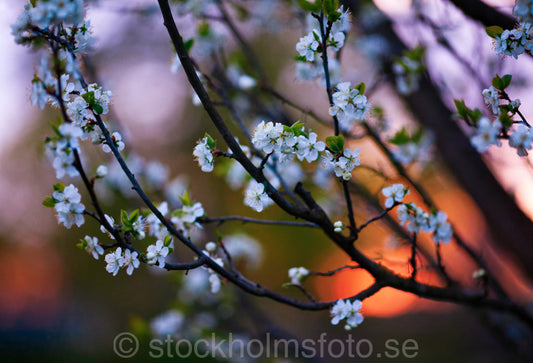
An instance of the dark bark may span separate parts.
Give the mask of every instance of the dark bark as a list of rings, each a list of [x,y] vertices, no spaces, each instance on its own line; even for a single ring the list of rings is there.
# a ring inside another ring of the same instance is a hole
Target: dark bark
[[[510,29],[514,28],[517,22],[515,18],[509,15],[503,13],[479,0],[448,0],[452,3],[465,14],[465,15],[473,20],[480,22],[486,27],[490,26],[497,25],[505,29]]]

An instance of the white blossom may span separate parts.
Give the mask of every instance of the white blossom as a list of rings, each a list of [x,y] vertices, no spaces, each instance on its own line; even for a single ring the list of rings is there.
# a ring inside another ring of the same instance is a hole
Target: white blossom
[[[59,126],[58,130],[62,138],[58,141],[56,146],[61,149],[66,147],[75,148],[79,148],[79,142],[78,138],[79,138],[84,134],[80,127],[72,123],[64,123]]]
[[[184,231],[189,231],[192,227],[196,227],[201,228],[201,225],[195,220],[205,215],[205,212],[201,203],[197,202],[192,205],[185,205],[180,209],[175,211],[171,219],[172,223],[176,226],[177,229]]]
[[[489,106],[491,110],[494,115],[499,115],[500,113],[499,102],[499,95],[498,91],[494,86],[490,86],[488,89],[484,89],[482,92],[483,98],[485,103]]]
[[[72,151],[66,152],[60,150],[56,150],[56,155],[53,161],[52,165],[56,172],[56,178],[60,179],[67,175],[70,177],[74,177],[80,174],[77,169],[74,165],[74,159],[75,161],[74,155]]]
[[[269,154],[275,151],[281,151],[282,142],[283,126],[281,123],[275,123],[271,122],[265,123],[263,120],[255,129],[253,135],[252,142],[256,148],[260,149],[267,154]]]
[[[504,30],[501,35],[496,36],[495,41],[495,50],[497,54],[512,56],[516,59],[527,50],[531,53],[533,46],[533,29],[530,22],[520,22],[518,27],[510,30],[508,29]]]
[[[96,170],[96,175],[98,178],[102,178],[106,176],[108,174],[108,170],[107,166],[103,165],[99,165]]]
[[[160,221],[155,214],[151,214],[146,217],[146,222],[149,227],[149,234],[155,237],[159,240],[163,240],[168,233],[167,229]],[[157,207],[161,215],[165,216],[169,213],[168,206],[168,202],[163,202]]]
[[[436,243],[441,243],[441,242],[446,244],[450,242],[451,238],[452,238],[453,232],[452,228],[450,224],[447,220],[447,216],[445,212],[440,211],[433,215],[429,216],[429,224],[432,231],[433,229],[433,238]]]
[[[73,224],[76,224],[79,228],[84,222],[84,217],[82,213],[85,209],[84,205],[81,202],[81,196],[78,191],[78,189],[73,185],[71,184],[64,188],[63,192],[55,191],[53,194],[53,198],[58,201],[54,207],[57,213],[58,222],[64,224],[66,228],[70,229]]]
[[[221,287],[221,282],[219,276],[215,273],[211,273],[209,276],[209,281],[212,293],[215,294],[219,292]]]
[[[517,154],[520,156],[527,156],[528,154],[527,150],[531,150],[533,138],[533,133],[531,129],[521,124],[516,129],[516,130],[509,135],[509,145],[517,149]]]
[[[419,61],[412,59],[406,56],[402,56],[399,60],[393,63],[392,68],[394,75],[395,75],[396,87],[399,93],[403,95],[407,95],[412,93],[419,89],[419,81],[421,73],[421,69],[422,65]]]
[[[477,151],[481,153],[487,150],[489,146],[494,145],[499,145],[501,144],[498,138],[499,133],[500,134],[502,126],[499,120],[495,120],[491,122],[488,118],[482,117],[478,122],[475,135],[472,136],[471,141],[472,145],[476,148]]]
[[[223,238],[224,246],[234,261],[241,261],[245,263],[247,268],[255,269],[259,267],[262,261],[263,254],[261,246],[255,239],[247,235],[240,233],[226,236]]]
[[[325,143],[321,141],[317,141],[317,134],[313,132],[310,132],[307,138],[302,135],[298,136],[296,149],[297,147],[296,155],[300,161],[304,159],[310,162],[317,160],[319,156],[319,154],[325,150]]]
[[[154,335],[161,337],[165,337],[177,334],[178,331],[183,327],[185,320],[185,316],[180,311],[174,310],[170,310],[153,319],[150,323],[150,328]]]
[[[122,137],[120,133],[116,131],[111,134],[111,141],[112,139],[114,146],[119,150],[117,151],[121,151],[124,149],[125,145],[123,141],[122,142]],[[102,145],[102,149],[105,153],[109,153],[112,151],[111,150],[110,146],[106,143]]]
[[[309,271],[306,268],[302,267],[293,267],[288,270],[288,275],[291,280],[291,284],[296,285],[300,285],[304,278],[305,278],[309,275]]]
[[[122,249],[123,248],[119,247],[113,252],[109,253],[105,255],[105,260],[107,264],[106,267],[106,271],[107,271],[115,276],[116,276],[119,270],[124,264],[124,259],[122,256]]]
[[[345,228],[345,226],[343,222],[341,221],[336,221],[334,224],[334,232],[338,233],[342,233],[342,232]]]
[[[115,222],[114,218],[106,214],[104,214],[104,217],[111,228],[114,228],[115,226]],[[108,231],[106,227],[103,224],[99,226],[102,233],[107,234],[109,238],[114,239],[115,239],[112,234]]]
[[[94,259],[98,260],[99,256],[99,255],[103,255],[104,251],[102,247],[98,243],[98,239],[97,237],[93,237],[86,235],[84,238],[85,244],[84,242],[85,247],[84,248],[87,253],[91,254],[94,258]]]
[[[165,259],[169,253],[169,248],[164,245],[163,241],[157,240],[156,245],[149,245],[147,248],[146,258],[148,264],[153,265],[157,263],[160,268],[164,268],[165,264]]]
[[[336,325],[342,320],[346,319],[345,329],[349,330],[356,327],[362,323],[364,319],[362,314],[359,312],[362,307],[362,302],[359,300],[354,300],[353,303],[348,300],[338,300],[332,308],[330,313],[332,317],[331,324]]]
[[[339,126],[344,130],[349,130],[354,122],[364,120],[368,115],[370,111],[370,104],[365,96],[359,92],[358,88],[351,88],[351,82],[343,82],[336,85],[336,92],[333,93],[333,105],[330,106],[329,113],[332,116],[336,116],[339,122]]]
[[[320,43],[314,38],[318,38],[318,30],[314,30],[305,36],[300,38],[299,42],[296,45],[296,49],[300,56],[305,57],[306,61],[310,62],[314,61],[315,57],[315,53]]]
[[[254,180],[251,180],[248,185],[245,191],[245,195],[244,204],[251,207],[258,212],[260,212],[266,207],[273,203],[269,196],[266,194],[264,185]]]
[[[521,22],[525,22],[532,23],[533,21],[533,1],[531,0],[516,0],[515,6],[513,8],[513,13]]]
[[[337,177],[341,177],[345,180],[351,179],[351,172],[354,168],[356,166],[360,165],[360,160],[358,157],[361,151],[357,148],[352,150],[346,148],[343,152],[339,158],[333,155],[328,151],[325,152],[325,161],[331,165]]]
[[[122,267],[127,268],[126,272],[127,272],[128,275],[132,275],[134,269],[138,268],[140,264],[140,262],[138,258],[138,253],[136,252],[131,252],[128,248],[124,253],[123,258],[123,262]]]
[[[198,142],[193,151],[193,155],[198,162],[200,167],[203,172],[211,172],[214,167],[214,160],[213,151],[211,147],[209,146],[207,137],[205,137],[200,141]]]
[[[409,193],[409,189],[404,187],[404,185],[400,183],[397,183],[382,189],[382,194],[387,198],[384,203],[385,207],[388,208],[392,207],[395,203],[399,203],[403,201],[404,196]]]

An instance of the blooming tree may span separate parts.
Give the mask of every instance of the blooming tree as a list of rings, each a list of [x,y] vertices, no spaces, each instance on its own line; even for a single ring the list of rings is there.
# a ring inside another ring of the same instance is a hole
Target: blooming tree
[[[198,298],[217,304],[222,301],[221,294],[233,294],[230,284],[246,293],[304,310],[330,310],[332,325],[343,323],[348,330],[362,325],[366,299],[388,287],[433,300],[451,302],[509,316],[512,322],[533,334],[533,316],[524,305],[511,298],[502,286],[497,273],[454,228],[445,211],[440,210],[413,172],[414,166],[422,169],[435,160],[432,151],[435,142],[450,163],[459,157],[442,146],[444,137],[449,145],[466,137],[452,121],[451,113],[442,102],[430,110],[431,116],[444,122],[389,132],[385,114],[374,91],[388,81],[423,120],[427,116],[419,104],[432,102],[425,62],[427,51],[423,44],[406,49],[386,20],[380,19],[374,7],[360,7],[353,1],[271,1],[286,15],[302,20],[294,50],[295,77],[303,84],[317,84],[330,107],[317,112],[300,105],[276,89],[234,18],[239,12],[244,22],[261,21],[261,11],[266,11],[262,2],[210,1],[158,1],[160,15],[175,50],[172,71],[185,73],[194,92],[193,103],[201,105],[217,131],[189,144],[194,159],[206,178],[223,178],[231,189],[242,189],[241,203],[249,207],[249,216],[211,216],[201,202],[210,195],[191,196],[187,190],[181,190],[178,203],[160,198],[175,186],[160,163],[145,163],[128,152],[127,142],[111,121],[113,93],[90,79],[84,68],[84,56],[91,51],[91,24],[85,16],[88,4],[81,0],[31,0],[11,28],[16,42],[37,49],[41,55],[32,84],[31,102],[42,109],[48,105],[61,115],[44,144],[58,180],[70,179],[68,186],[59,181],[42,204],[55,210],[58,222],[69,228],[95,222],[104,234],[80,238],[78,246],[98,261],[101,255],[111,276],[123,273],[131,276],[143,264],[170,271],[185,271],[180,294],[184,303],[193,305]],[[312,271],[302,266],[289,268],[286,287],[300,291],[301,299],[245,278],[245,271],[261,263],[261,244],[244,234],[208,236],[214,224],[232,221],[313,229],[346,255],[352,263],[327,272]],[[478,91],[487,109],[472,108],[457,96],[455,118],[469,127],[471,145],[460,144],[467,156],[457,164],[458,174],[481,169],[479,154],[504,143],[515,149],[518,157],[526,157],[532,147],[533,130],[521,110],[522,103],[507,92],[513,75],[493,75],[491,85]],[[531,55],[533,7],[528,1],[517,1],[513,11],[519,25],[486,24],[486,37],[493,37],[495,53],[516,58]],[[370,225],[381,223],[390,226],[390,233],[409,247],[408,274],[398,273],[360,248],[357,242]],[[330,276],[347,269],[364,269],[375,281],[362,291],[335,301],[319,301],[306,288],[307,281],[319,276]],[[378,27],[386,27],[385,36],[372,39],[368,57],[377,56],[381,73],[370,86],[343,71],[344,49],[352,45],[356,27],[361,42],[376,36]],[[145,206],[134,210],[122,209],[120,215],[108,215],[98,191],[101,184],[130,196],[132,189]],[[450,274],[441,251],[452,244],[476,263],[477,269],[471,284]],[[182,311],[170,310],[151,321],[153,335],[175,334],[187,319]],[[507,221],[531,225],[495,185],[495,197],[503,198],[512,211],[500,221],[517,236],[523,229],[515,230]],[[359,144],[366,137],[391,166],[387,172],[368,165],[371,158]],[[278,108],[283,103],[305,115],[305,122],[284,114],[276,120],[260,110]],[[223,37],[233,38],[244,61],[229,65],[222,55],[230,50]],[[182,17],[189,17],[198,26],[193,38],[183,39],[179,22]],[[258,213],[277,207],[291,219],[276,220],[260,219]],[[98,161],[99,152],[111,153],[120,166],[120,171]],[[370,169],[382,179],[377,185],[358,177],[360,169]],[[517,252],[517,263],[530,273],[531,246],[522,256]],[[438,283],[427,283],[418,278],[421,270],[431,270],[438,278]],[[419,17],[441,37],[440,30],[419,6]],[[374,49],[381,42],[400,48],[391,56],[386,49]],[[371,215],[358,213],[354,197],[372,211]],[[478,20],[462,1],[451,1],[467,15]],[[336,205],[336,209],[326,207],[327,200],[317,198],[324,192]],[[177,249],[190,251],[195,257],[186,262]],[[351,20],[354,13],[377,22]],[[511,251],[516,251],[522,237],[512,239]],[[283,16],[272,11],[272,21],[283,22]],[[226,28],[223,34],[210,22],[217,21]],[[252,102],[243,106],[237,98],[249,98]],[[495,220],[494,210],[487,215],[488,220]],[[128,181],[116,176],[121,172]]]

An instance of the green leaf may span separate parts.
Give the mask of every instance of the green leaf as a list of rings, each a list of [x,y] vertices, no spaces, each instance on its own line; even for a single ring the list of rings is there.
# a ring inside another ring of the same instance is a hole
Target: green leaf
[[[234,3],[231,3],[232,8],[233,8],[237,15],[237,19],[238,17],[239,21],[243,21],[247,20],[250,16],[250,14],[248,10],[245,6]]]
[[[511,105],[507,104],[505,105],[499,105],[499,110],[500,108],[501,113],[506,114],[514,111],[514,109]]]
[[[301,136],[299,135],[307,136],[307,134],[303,131],[304,125],[305,124],[298,120],[299,121],[297,121],[289,127],[287,127],[287,131],[292,133],[296,136]]]
[[[94,113],[95,113],[99,115],[100,115],[104,112],[104,108],[97,103],[96,103],[92,106]]]
[[[468,113],[468,117],[474,125],[476,125],[481,117],[483,117],[483,114],[481,110],[477,108],[473,110],[468,109],[467,111]]]
[[[150,327],[148,323],[142,317],[136,316],[131,316],[129,320],[130,330],[133,335],[138,339],[142,341],[147,341],[152,338]]]
[[[172,241],[172,237],[170,235],[166,235],[163,242],[165,247],[168,247]]]
[[[510,85],[512,79],[512,75],[508,74],[506,74],[501,78],[503,83],[503,88],[502,90],[506,88]]]
[[[416,134],[412,135],[411,140],[417,144],[420,142],[424,135],[424,131],[422,127],[421,127],[414,133]]]
[[[205,140],[206,138],[206,143],[209,148],[211,149],[215,148],[216,142],[207,132],[204,135]]]
[[[203,37],[205,37],[209,35],[210,31],[210,27],[209,23],[205,22],[203,22],[198,25],[197,30],[198,36]]]
[[[298,55],[293,58],[295,61],[302,62],[307,62],[307,60],[305,56]]]
[[[192,48],[194,44],[194,38],[192,38],[188,39],[188,40],[184,42],[184,46],[187,52],[189,52]]]
[[[330,150],[334,152],[335,153],[342,153],[344,149],[344,138],[341,134],[337,136],[332,136],[326,137],[326,143]]]
[[[126,211],[122,209],[121,208],[120,214],[120,218],[122,223],[126,226],[130,225],[128,218],[128,215]]]
[[[492,80],[492,86],[498,90],[502,90],[503,85],[503,81],[497,74]]]
[[[322,41],[321,40],[319,34],[314,31],[312,32],[314,39],[318,42]]]
[[[372,113],[376,118],[380,119],[384,117],[384,111],[382,107],[378,106],[374,106],[373,109]]]
[[[355,86],[355,87],[359,92],[359,94],[363,95],[365,91],[366,87],[365,83],[363,82],[362,82]]]
[[[338,15],[337,10],[337,9],[339,5],[338,0],[323,0],[322,7],[324,12],[327,16],[329,21],[335,22],[333,21],[336,21],[331,19],[336,15]]]
[[[93,105],[96,103],[94,93],[94,91],[90,91],[83,94],[82,97],[88,104],[92,106]]]
[[[472,125],[476,125],[479,120],[483,115],[482,111],[481,110],[477,108],[473,110],[467,107],[464,101],[465,100],[455,100],[455,105],[457,109],[459,117],[464,120],[469,124]]]
[[[499,117],[499,121],[501,122],[502,126],[506,128],[510,128],[513,124],[514,123],[511,117],[505,113],[501,113]]]
[[[389,142],[395,145],[402,145],[406,144],[411,141],[411,138],[408,133],[406,128],[404,127],[399,131],[390,139],[389,138]]]
[[[306,11],[318,13],[319,11],[320,13],[321,3],[319,0],[314,0],[316,1],[312,2],[305,0],[298,0],[298,3],[301,8]]]
[[[188,190],[185,190],[183,196],[177,196],[179,197],[181,201],[184,206],[191,206],[192,204]]]
[[[457,109],[457,112],[462,119],[467,119],[467,108],[465,103],[464,100],[454,100],[455,105]]]
[[[139,209],[136,209],[130,214],[128,219],[131,224],[136,223],[138,219],[140,214],[139,211]]]
[[[55,191],[57,191],[61,193],[64,191],[65,187],[66,186],[62,183],[60,182],[53,185],[54,192]]]
[[[92,105],[92,110],[97,114],[102,114],[103,112],[103,107],[98,104],[99,103],[95,103],[93,104]]]
[[[504,32],[503,28],[502,28],[498,26],[490,26],[485,29],[485,30],[488,36],[492,38],[495,38],[499,36]]]
[[[47,197],[42,201],[42,205],[48,208],[53,208],[57,202],[57,200],[52,197]]]

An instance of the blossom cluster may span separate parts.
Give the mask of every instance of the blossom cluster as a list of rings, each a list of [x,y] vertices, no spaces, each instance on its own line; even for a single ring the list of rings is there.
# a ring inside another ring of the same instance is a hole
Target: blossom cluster
[[[411,134],[410,135],[404,127],[390,139],[388,141],[395,146],[391,151],[394,159],[404,165],[408,165],[415,162],[425,163],[431,158],[431,148],[433,144],[433,135],[424,131],[422,128]]]
[[[291,281],[291,284],[296,285],[300,285],[305,278],[309,275],[309,271],[306,268],[302,267],[293,267],[288,270],[288,275]]]
[[[203,250],[203,253],[208,256],[220,266],[222,267],[224,264],[223,260],[216,254],[217,246],[216,242],[208,242],[205,247],[205,250]],[[209,268],[206,268],[209,273],[209,278],[208,278],[211,290],[211,293],[215,294],[219,292],[221,287],[221,282],[220,278],[216,272]]]
[[[160,268],[164,268],[165,264],[165,259],[168,255],[170,251],[169,247],[164,245],[166,244],[161,240],[156,240],[158,241],[154,244],[147,246],[147,251],[145,256],[147,264],[152,265],[157,264]]]
[[[501,146],[501,138],[508,138],[510,146],[516,149],[519,156],[528,156],[528,150],[532,149],[533,133],[530,126],[519,111],[521,103],[520,99],[511,100],[505,90],[511,83],[512,76],[508,74],[501,77],[497,75],[492,81],[492,85],[482,91],[483,100],[490,110],[493,115],[494,119],[492,120],[484,116],[479,109],[473,110],[469,109],[462,101],[456,101],[456,105],[460,116],[466,120],[469,124],[474,126],[474,132],[471,138],[471,143],[479,153],[485,152],[491,145]],[[514,121],[512,117],[519,114],[521,121]]]
[[[83,249],[88,253],[92,255],[94,259],[98,260],[100,255],[103,255],[104,251],[103,247],[98,243],[98,239],[97,237],[93,237],[86,235],[79,245],[78,246]]]
[[[481,117],[476,124],[475,131],[471,138],[471,143],[479,153],[485,152],[491,145],[501,146],[500,136],[504,128],[498,118],[492,121],[485,117]],[[509,146],[516,148],[518,156],[527,156],[532,147],[533,137],[533,130],[523,124],[520,124],[508,130]]]
[[[513,10],[513,14],[522,22],[529,22],[529,23],[533,22],[533,1],[531,0],[516,0],[515,6],[514,6]]]
[[[81,202],[81,196],[76,188],[72,183],[63,189],[59,188],[53,194],[53,198],[55,202],[54,208],[57,213],[58,222],[64,224],[65,227],[69,229],[75,224],[79,227],[85,222],[83,214],[85,207]]]
[[[399,93],[403,95],[408,95],[418,90],[420,77],[424,69],[422,62],[423,57],[425,52],[424,48],[417,47],[403,53],[404,55],[396,59],[392,66],[392,70],[395,76],[396,87]]]
[[[330,106],[329,113],[332,116],[336,116],[339,122],[340,129],[349,130],[355,121],[363,121],[368,116],[371,107],[367,99],[363,94],[365,85],[361,84],[354,88],[351,88],[351,82],[343,82],[336,85],[336,92],[333,93],[333,105]]]
[[[328,149],[325,153],[324,160],[332,167],[337,177],[341,177],[345,180],[350,180],[352,175],[351,176],[351,172],[356,166],[360,165],[360,160],[358,157],[360,153],[360,149],[357,148],[352,150],[347,148],[341,153],[333,154]]]
[[[206,136],[198,142],[193,151],[193,155],[198,162],[200,167],[203,172],[210,172],[213,170],[214,166],[213,145],[212,141],[209,136]]]
[[[242,233],[238,233],[226,236],[223,239],[224,246],[234,262],[242,261],[243,264],[248,268],[256,269],[261,264],[263,256],[261,245],[254,238]]]
[[[252,208],[257,212],[261,212],[267,207],[273,203],[272,199],[267,195],[264,185],[252,179],[248,184],[248,185],[244,193],[245,195],[244,204]]]
[[[205,215],[205,212],[201,203],[197,202],[193,204],[191,203],[185,203],[182,207],[178,209],[173,212],[171,217],[171,221],[175,226],[179,230],[188,233],[193,228],[201,228],[201,225],[197,221],[197,219]]]
[[[325,48],[322,42],[320,29],[316,27],[316,19],[309,15],[310,31],[304,36],[300,38],[295,47],[299,55],[298,61],[296,67],[296,74],[298,79],[305,81],[319,79],[324,81],[324,71],[322,58],[317,55],[323,52],[326,47],[333,52],[337,52],[344,46],[346,35],[351,27],[349,10],[344,11],[342,6],[336,11],[335,20],[331,22],[331,27]],[[340,71],[338,62],[333,56],[328,61],[330,77],[336,84],[340,75]],[[323,29],[327,27],[326,19],[324,19]]]
[[[244,192],[244,204],[251,207],[257,211],[261,211],[274,202],[267,195],[264,185],[253,180],[250,176],[238,161],[231,159],[225,171],[225,177],[228,184],[234,190],[238,189],[246,185]],[[304,173],[299,163],[295,162],[293,154],[282,155],[279,153],[274,153],[267,162],[263,170],[264,175],[271,185],[276,189],[283,185],[289,188],[293,187],[304,177]],[[310,133],[309,137],[310,141],[301,139],[299,145],[303,150],[303,146],[307,145],[309,152],[308,154],[300,153],[300,158],[309,160],[314,158],[314,152],[318,153],[316,143],[321,150],[321,143],[316,141],[316,134]],[[258,155],[252,155],[249,147],[245,145],[239,145],[243,152],[251,161],[256,167],[260,167],[263,161]],[[227,153],[231,153],[230,149]]]
[[[362,302],[359,300],[355,300],[351,303],[350,300],[338,300],[332,308],[330,312],[332,317],[331,324],[336,325],[342,320],[346,319],[345,329],[350,330],[358,326],[363,322],[364,318],[360,311],[362,307]]]
[[[476,149],[480,153],[485,151],[492,145],[496,145],[500,147],[501,143],[498,137],[502,130],[502,126],[501,122],[497,119],[492,121],[486,117],[481,117],[477,122],[474,135],[471,138],[471,143]]]
[[[17,40],[22,36],[21,32],[27,29],[23,25],[33,24],[43,29],[47,28],[51,25],[56,25],[62,23],[69,25],[74,25],[78,24],[83,20],[84,12],[84,4],[83,0],[41,0],[37,1],[33,1],[27,4],[24,11],[19,17],[16,22],[12,27],[13,32]]]
[[[398,214],[398,219],[401,225],[406,224],[407,231],[414,233],[420,233],[420,231],[428,233],[433,233],[433,240],[437,243],[449,243],[453,235],[453,231],[449,222],[448,222],[446,213],[439,211],[432,214],[427,213],[421,208],[412,203],[400,205],[397,210]]]
[[[531,53],[533,46],[533,32],[532,23],[528,22],[522,22],[515,28],[510,30],[506,29],[500,34],[495,36],[495,50],[497,54],[512,56],[516,59],[520,55],[526,51]]]
[[[296,124],[289,128],[280,123],[266,122],[262,121],[254,130],[253,135],[252,142],[256,148],[261,150],[267,154],[273,154],[282,163],[293,159],[295,154],[300,161],[306,160],[310,162],[317,160],[320,152],[325,151],[325,144],[321,141],[317,141],[317,134],[313,132],[305,133],[303,126]]]
[[[390,208],[397,203],[401,203],[404,199],[405,195],[409,193],[409,189],[404,186],[402,183],[397,183],[390,186],[386,187],[382,189],[382,193],[387,199],[385,200],[384,205],[386,208]]]
[[[483,99],[485,104],[489,107],[491,111],[494,115],[498,115],[500,114],[500,110],[499,105],[500,105],[499,98],[499,93],[497,89],[493,86],[491,86],[488,88],[483,90],[482,93]]]
[[[403,95],[407,95],[412,93],[418,89],[419,85],[419,74],[417,71],[421,65],[419,63],[410,59],[406,57],[402,57],[402,62],[395,62],[392,69],[395,76],[396,87],[399,93]]]
[[[134,269],[138,268],[140,264],[137,252],[133,252],[127,249],[123,252],[121,247],[119,247],[113,252],[109,253],[105,255],[106,266],[106,270],[114,276],[116,276],[118,272],[121,268],[125,268],[128,275],[132,275]]]

